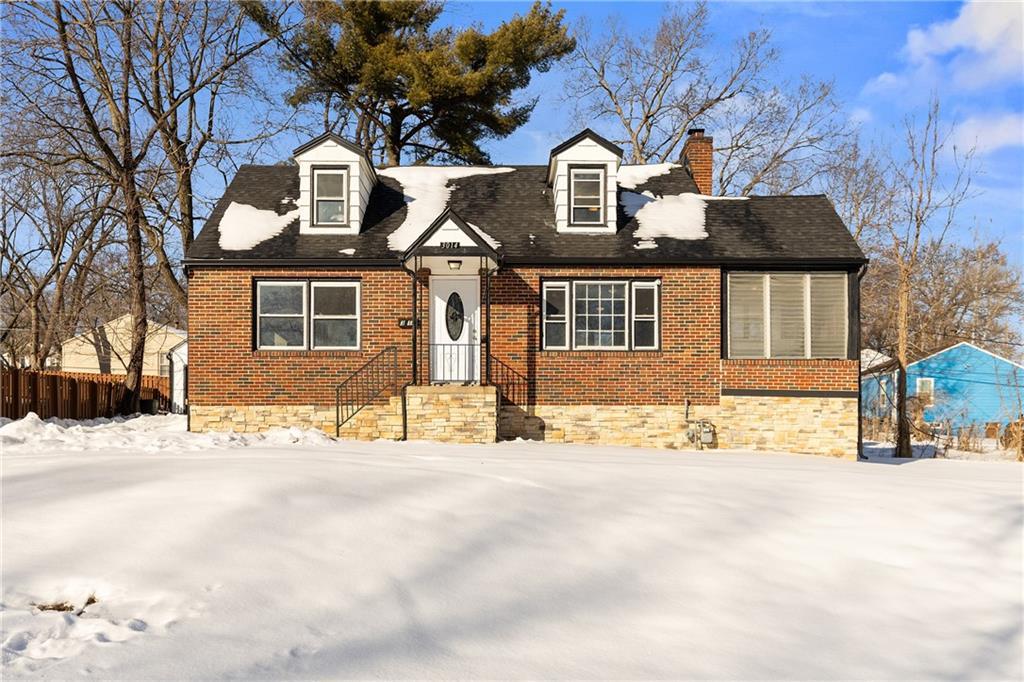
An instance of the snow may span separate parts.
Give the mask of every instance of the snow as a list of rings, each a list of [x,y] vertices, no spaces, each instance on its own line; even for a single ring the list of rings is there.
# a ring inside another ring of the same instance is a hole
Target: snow
[[[344,249],[340,249],[337,253],[344,255],[352,255],[356,252],[354,248],[346,248]]]
[[[489,235],[476,225],[472,223],[465,223],[486,243],[493,249],[497,250],[500,246],[501,242]]]
[[[404,221],[388,238],[389,247],[395,251],[405,251],[445,209],[453,187],[447,186],[450,181],[478,175],[505,173],[515,170],[507,167],[449,167],[427,166],[401,166],[379,170],[378,175],[389,177],[396,180],[402,185],[407,211]]]
[[[518,442],[476,446],[384,442],[334,442],[318,432],[291,430],[265,436],[187,435],[182,416],[74,423],[27,419],[1,427],[3,506],[3,679],[26,677],[123,679],[334,678],[1021,679],[1022,466],[1012,463],[929,460],[854,462],[818,457],[706,451],[688,452]],[[39,611],[30,604],[68,600],[79,608],[91,593],[98,601],[81,614]]]
[[[231,202],[223,216],[218,227],[220,235],[219,240],[220,247],[225,250],[247,250],[279,234],[286,226],[299,217],[299,208],[280,215],[272,210],[263,210],[247,204]]]
[[[617,181],[620,188],[632,190],[645,183],[652,178],[667,174],[674,168],[680,167],[679,164],[671,163],[661,163],[659,164],[629,165],[623,165],[619,167],[617,174]]]
[[[705,229],[705,214],[707,201],[730,200],[745,200],[747,197],[715,197],[691,193],[684,193],[676,195],[656,196],[648,190],[641,193],[630,191],[623,191],[620,196],[626,214],[636,218],[638,225],[634,232],[634,237],[638,240],[633,248],[640,249],[656,248],[655,238],[670,238],[680,240],[698,240],[707,238],[708,234]]]

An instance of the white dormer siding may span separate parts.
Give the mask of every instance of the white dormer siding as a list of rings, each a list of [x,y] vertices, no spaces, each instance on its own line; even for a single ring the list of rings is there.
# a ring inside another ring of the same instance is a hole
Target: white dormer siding
[[[581,134],[576,142],[557,150],[551,157],[548,173],[548,182],[552,192],[556,231],[570,233],[614,233],[617,228],[617,176],[622,156],[611,149],[611,143],[601,144],[592,133],[588,135]],[[571,178],[574,172],[584,172],[589,169],[602,172],[602,219],[600,224],[575,224],[572,219],[571,194]]]
[[[300,234],[358,234],[376,178],[375,171],[363,153],[354,146],[333,135],[324,135],[296,150],[295,159],[299,167],[300,193],[297,201],[300,217]],[[318,225],[314,213],[314,174],[341,170],[345,172],[346,224]]]

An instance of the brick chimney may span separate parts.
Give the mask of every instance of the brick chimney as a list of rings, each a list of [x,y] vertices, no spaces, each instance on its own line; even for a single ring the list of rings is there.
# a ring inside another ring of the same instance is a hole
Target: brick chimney
[[[688,130],[682,153],[683,158],[701,194],[712,195],[712,190],[713,156],[713,137],[705,137],[703,128],[693,128]]]

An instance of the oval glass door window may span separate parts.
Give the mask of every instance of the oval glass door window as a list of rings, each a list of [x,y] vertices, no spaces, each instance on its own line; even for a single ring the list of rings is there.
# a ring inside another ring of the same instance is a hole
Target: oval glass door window
[[[457,292],[453,292],[449,297],[447,301],[446,314],[446,323],[449,336],[452,341],[458,341],[462,334],[464,323],[464,308],[462,300],[460,296]]]

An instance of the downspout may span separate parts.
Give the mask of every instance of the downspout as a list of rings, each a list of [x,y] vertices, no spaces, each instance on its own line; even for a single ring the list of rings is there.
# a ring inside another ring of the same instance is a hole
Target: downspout
[[[408,437],[407,387],[416,383],[418,376],[418,356],[417,352],[418,326],[418,278],[414,270],[409,269],[404,261],[400,261],[400,267],[412,278],[412,335],[411,344],[412,362],[411,379],[400,388],[402,408],[402,435],[401,440],[406,441]]]

